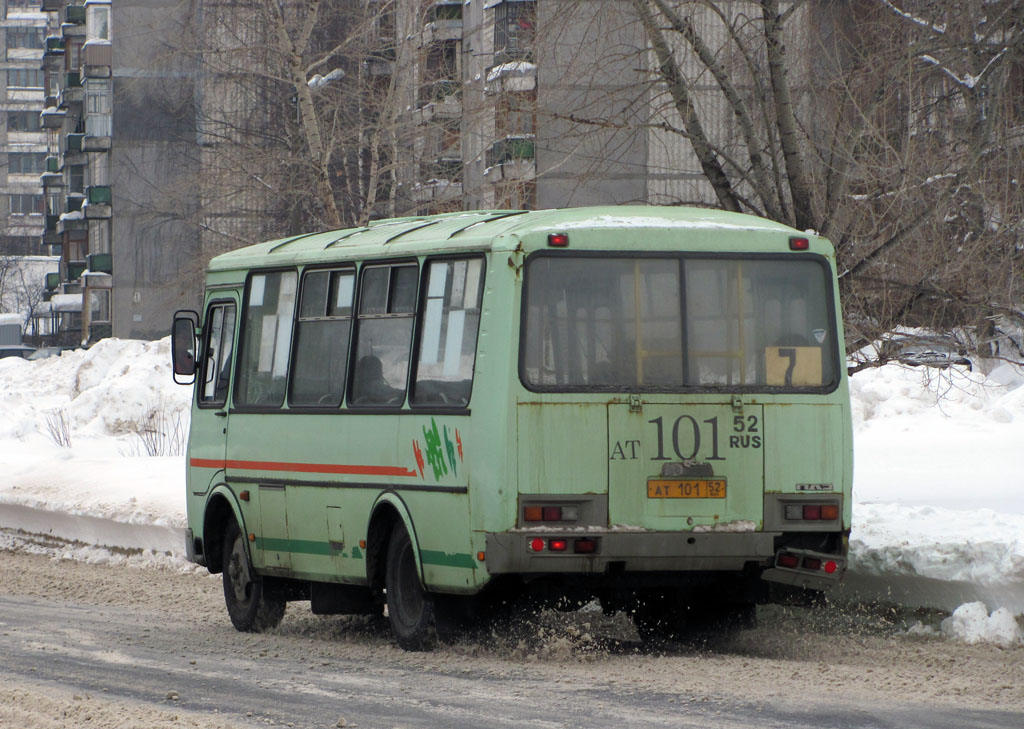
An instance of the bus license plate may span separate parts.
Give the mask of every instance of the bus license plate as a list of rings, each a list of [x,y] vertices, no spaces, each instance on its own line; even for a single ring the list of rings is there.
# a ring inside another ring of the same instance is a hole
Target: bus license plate
[[[726,498],[726,479],[654,479],[647,482],[648,498],[698,498],[705,499]]]

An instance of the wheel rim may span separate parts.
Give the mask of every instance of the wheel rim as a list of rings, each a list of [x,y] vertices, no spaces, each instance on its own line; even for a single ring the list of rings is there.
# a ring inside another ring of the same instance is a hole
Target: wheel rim
[[[424,601],[413,556],[411,544],[407,543],[402,547],[396,577],[397,598],[395,601],[399,619],[405,625],[415,625],[421,618],[424,607]]]
[[[236,600],[241,605],[247,605],[251,600],[253,585],[243,545],[239,536],[233,543],[229,561],[226,567],[230,586]]]

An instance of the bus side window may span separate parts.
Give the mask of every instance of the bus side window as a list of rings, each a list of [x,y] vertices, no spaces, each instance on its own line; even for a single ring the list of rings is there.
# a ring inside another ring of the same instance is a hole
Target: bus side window
[[[464,407],[468,405],[472,384],[482,288],[483,258],[431,261],[427,272],[425,306],[422,316],[420,340],[412,398],[413,404]]]
[[[336,408],[340,405],[345,390],[355,275],[353,270],[313,270],[303,275],[289,396],[289,406],[315,406]]]
[[[355,352],[351,360],[355,363],[348,401],[351,406],[401,406],[405,396],[415,310],[417,280],[417,265],[407,264],[365,266],[362,270],[362,279],[360,291]]]
[[[235,304],[232,302],[211,304],[207,316],[207,328],[205,336],[204,360],[202,366],[202,385],[199,395],[200,406],[219,407],[225,405],[229,385],[235,322]]]
[[[234,397],[235,404],[241,406],[279,407],[284,399],[298,275],[293,271],[251,274],[247,288],[246,303],[241,333],[239,357],[240,361]]]

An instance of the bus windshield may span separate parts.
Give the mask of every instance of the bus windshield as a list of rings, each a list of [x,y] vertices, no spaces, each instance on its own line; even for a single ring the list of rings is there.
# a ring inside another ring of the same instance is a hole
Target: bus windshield
[[[755,256],[706,257],[657,254],[637,257],[539,255],[529,259],[526,271],[525,324],[522,331],[522,380],[529,389],[564,391],[627,389],[669,391],[692,388],[823,390],[838,384],[835,318],[830,280],[824,261],[814,258]]]

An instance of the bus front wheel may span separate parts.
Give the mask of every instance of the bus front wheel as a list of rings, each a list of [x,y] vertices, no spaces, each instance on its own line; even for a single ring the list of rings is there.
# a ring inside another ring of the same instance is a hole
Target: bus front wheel
[[[434,601],[421,584],[410,537],[404,528],[398,526],[393,530],[388,543],[385,580],[387,606],[390,625],[400,647],[412,651],[432,650],[437,642]]]
[[[270,595],[265,582],[253,572],[245,548],[244,538],[236,522],[231,520],[224,536],[223,569],[223,585],[227,609],[232,623],[237,630],[244,632],[262,632],[276,627],[282,620],[286,605],[285,601]]]

